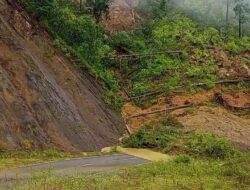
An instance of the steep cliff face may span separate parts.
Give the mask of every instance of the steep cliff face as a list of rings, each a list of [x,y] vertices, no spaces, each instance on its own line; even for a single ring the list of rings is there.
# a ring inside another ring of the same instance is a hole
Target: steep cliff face
[[[124,126],[120,116],[105,105],[101,98],[102,94],[99,86],[89,75],[81,71],[52,46],[48,35],[32,22],[24,12],[16,9],[9,5],[6,0],[0,0],[0,149],[7,149],[54,146],[64,150],[75,151],[93,151],[112,144],[124,133]]]

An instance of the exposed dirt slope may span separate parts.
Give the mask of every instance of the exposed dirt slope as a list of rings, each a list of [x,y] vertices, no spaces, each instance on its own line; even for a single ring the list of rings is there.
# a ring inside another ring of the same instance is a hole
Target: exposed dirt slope
[[[162,117],[166,117],[170,114],[174,116],[184,125],[186,130],[194,130],[198,132],[206,132],[215,134],[226,138],[236,145],[242,149],[246,150],[250,150],[250,116],[249,111],[242,112],[244,116],[239,116],[238,110],[232,111],[221,106],[215,104],[211,104],[212,100],[214,103],[214,93],[220,91],[217,89],[213,90],[200,92],[196,94],[190,95],[178,95],[170,97],[160,98],[158,101],[159,103],[148,108],[142,109],[138,107],[131,103],[125,104],[123,108],[123,114],[126,119],[128,127],[132,132],[137,130],[142,127],[147,123],[154,121],[159,121]],[[245,90],[234,92],[226,92],[228,93],[222,91],[224,96],[228,103],[233,106],[238,107],[243,107],[250,104],[250,90]],[[184,109],[180,109],[172,112],[163,112],[156,114],[148,115],[144,115],[139,117],[131,118],[132,115],[142,114],[164,109],[173,106],[178,106],[183,105],[188,102],[192,103],[193,107]]]
[[[137,13],[133,10],[138,6],[139,2],[139,0],[113,0],[110,10],[109,16],[107,20],[104,21],[104,23],[107,29],[112,32],[112,31],[121,30],[127,30],[135,26],[136,23],[141,19]]]
[[[202,106],[197,109],[193,109],[193,113],[189,113],[183,110],[181,114],[176,114],[179,116],[177,117],[183,124],[187,130],[194,130],[198,132],[206,132],[215,134],[226,138],[242,149],[246,150],[250,150],[250,119],[240,117],[220,107],[210,107]]]
[[[85,73],[80,72],[77,67],[70,62],[54,49],[49,39],[48,35],[26,19],[16,10],[10,7],[5,0],[0,0],[0,149],[28,148],[33,147],[55,146],[65,150],[78,151],[76,150],[91,151],[98,150],[103,147],[113,145],[124,131],[123,123],[120,116],[108,108],[102,100],[100,88],[92,78]]]

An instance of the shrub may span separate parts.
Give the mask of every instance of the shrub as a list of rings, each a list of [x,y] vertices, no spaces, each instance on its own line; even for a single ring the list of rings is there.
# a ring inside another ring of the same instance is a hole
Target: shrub
[[[191,163],[191,159],[190,156],[186,155],[181,155],[177,157],[177,159],[176,157],[174,161],[177,163],[182,163],[187,164]]]
[[[33,12],[34,15],[39,19],[40,19],[47,16],[47,15],[52,13],[56,7],[56,5],[57,5],[55,0],[31,0],[27,1],[23,0],[17,0],[20,2],[25,5],[28,10]]]
[[[111,91],[108,91],[105,97],[105,102],[109,104],[110,105],[112,105],[115,109],[119,110],[123,104],[124,102],[124,98],[121,96]]]
[[[171,127],[165,126],[156,126],[154,127],[146,126],[135,134],[131,135],[127,140],[126,138],[124,142],[127,147],[138,148],[151,148],[161,150],[168,148],[175,139],[179,136],[179,132],[170,128]]]
[[[142,82],[138,82],[137,84],[136,82],[133,88],[133,96],[138,96],[144,94],[148,92],[150,88],[150,85],[147,83]]]
[[[188,151],[192,154],[197,155],[205,156],[213,158],[225,159],[227,157],[232,154],[232,148],[229,143],[225,139],[216,137],[214,135],[210,134],[205,134],[199,135],[201,134],[194,134],[196,135],[192,135],[190,140],[188,141],[187,145],[189,149]]]
[[[168,122],[165,118],[164,123],[168,125],[155,125],[149,124],[144,127],[134,134],[133,134],[128,138],[124,139],[123,142],[127,147],[138,148],[151,148],[163,151],[171,147],[172,143],[179,137],[181,136],[181,132],[175,128],[176,122],[171,119],[170,118]]]
[[[172,116],[167,116],[169,117],[165,117],[160,120],[160,125],[166,126],[170,126],[177,129],[183,128],[183,126],[176,118]]]
[[[137,148],[151,148],[165,153],[186,154],[193,156],[202,157],[206,157],[216,159],[223,159],[228,158],[235,155],[235,151],[227,140],[215,136],[211,134],[199,134],[192,132],[186,132],[182,131],[183,126],[176,119],[172,117],[167,117],[156,123],[152,122],[147,124],[144,128],[140,129],[129,137],[123,140],[124,145],[128,147]]]

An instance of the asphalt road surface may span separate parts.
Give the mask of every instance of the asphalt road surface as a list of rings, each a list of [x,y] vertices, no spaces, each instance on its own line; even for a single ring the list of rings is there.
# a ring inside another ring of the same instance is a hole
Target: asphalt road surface
[[[144,159],[132,156],[125,154],[116,154],[110,155],[91,157],[81,158],[70,159],[66,160],[56,161],[45,163],[36,164],[28,166],[10,169],[0,171],[0,190],[8,189],[14,185],[17,180],[26,180],[32,176],[35,172],[51,169],[55,175],[61,176],[65,175],[84,174],[100,172],[105,172],[114,171],[121,168],[143,164],[147,163],[148,161]]]

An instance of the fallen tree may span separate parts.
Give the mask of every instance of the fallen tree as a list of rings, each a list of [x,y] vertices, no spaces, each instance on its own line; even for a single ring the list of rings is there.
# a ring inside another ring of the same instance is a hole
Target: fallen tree
[[[221,80],[214,83],[215,85],[226,84],[237,84],[243,82],[250,82],[250,78],[246,78],[244,79],[239,79],[225,80]],[[134,96],[129,99],[132,100],[143,98],[146,97],[160,94],[165,92],[165,90],[159,89],[156,90],[152,92],[149,92],[138,96]],[[196,83],[191,85],[191,86],[194,87],[196,86],[197,87],[207,86],[207,84],[205,83]],[[179,88],[181,88],[180,86]]]
[[[158,110],[150,112],[142,113],[130,116],[130,117],[127,118],[129,119],[136,118],[149,115],[160,113],[165,112],[173,111],[179,109],[188,108],[193,106],[193,104],[191,103],[189,103],[185,105],[175,106],[169,107],[165,109]]]
[[[221,80],[214,83],[215,85],[224,84],[237,84],[243,82],[250,82],[250,78],[245,78],[247,79],[240,79],[226,80]],[[199,83],[191,85],[192,86],[205,86],[208,84],[204,83]]]
[[[183,51],[161,51],[157,52],[146,53],[136,54],[132,54],[118,55],[110,57],[107,58],[116,59],[127,59],[131,58],[146,57],[152,57],[157,55],[168,54],[177,54],[179,55],[183,53]]]
[[[250,105],[241,106],[230,104],[230,102],[228,102],[222,93],[217,92],[217,93],[214,94],[214,98],[215,102],[218,102],[216,103],[220,104],[226,108],[232,109],[235,110],[250,110]]]

